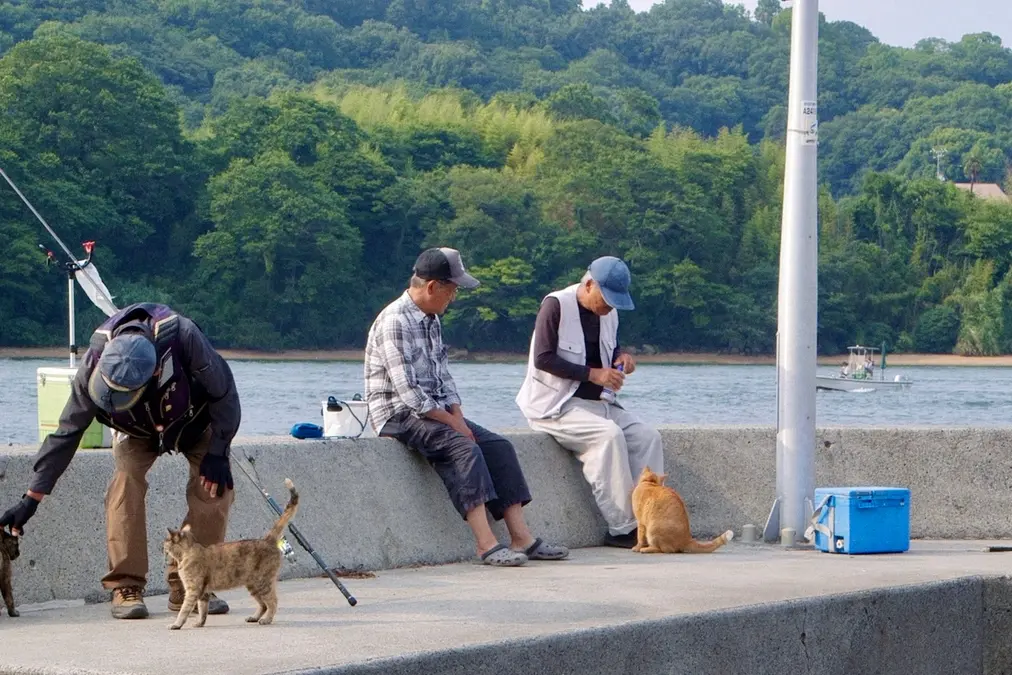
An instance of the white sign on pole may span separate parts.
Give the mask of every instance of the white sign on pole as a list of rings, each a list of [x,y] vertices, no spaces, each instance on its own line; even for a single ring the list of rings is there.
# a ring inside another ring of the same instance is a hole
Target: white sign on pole
[[[804,101],[802,104],[802,122],[801,129],[804,133],[804,144],[808,145],[817,144],[818,140],[818,126],[817,101]]]

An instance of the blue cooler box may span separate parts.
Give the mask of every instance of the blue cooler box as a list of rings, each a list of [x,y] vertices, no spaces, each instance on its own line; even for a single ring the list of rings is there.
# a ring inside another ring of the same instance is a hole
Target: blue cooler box
[[[910,512],[910,492],[907,488],[887,487],[838,487],[834,488],[819,488],[815,490],[815,511],[812,524],[815,535],[815,547],[825,552],[855,554],[903,552],[909,550]]]

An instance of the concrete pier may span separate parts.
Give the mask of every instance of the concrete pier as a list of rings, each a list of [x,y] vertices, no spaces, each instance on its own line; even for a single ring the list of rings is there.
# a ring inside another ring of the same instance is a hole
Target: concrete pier
[[[475,565],[469,530],[452,508],[434,471],[393,440],[301,441],[289,438],[240,438],[233,451],[251,456],[266,488],[283,504],[285,477],[291,477],[303,495],[297,525],[332,567],[373,571],[376,578],[344,580],[360,604],[353,609],[293,540],[299,564],[284,563],[280,612],[273,627],[244,624],[252,605],[244,589],[222,593],[234,608],[230,615],[209,617],[207,627],[169,633],[161,539],[184,515],[185,460],[176,456],[161,457],[149,475],[149,620],[130,622],[112,620],[99,580],[106,568],[103,495],[113,468],[109,450],[83,450],[29,525],[15,569],[15,596],[23,617],[0,616],[0,673],[153,673],[185,671],[201,673],[887,673],[1012,673],[1012,594],[1006,577],[1012,569],[1011,554],[988,551],[1012,536],[1010,456],[1012,429],[819,429],[816,452],[817,486],[893,485],[911,489],[911,552],[855,557],[734,542],[712,555],[648,555],[598,547],[606,530],[575,460],[544,436],[527,431],[511,432],[535,499],[524,511],[535,534],[573,546],[572,559],[503,570]],[[668,481],[684,496],[697,538],[763,522],[774,490],[774,429],[664,427]],[[228,538],[263,535],[274,516],[237,469],[237,498]],[[24,491],[35,447],[6,448],[0,456],[0,505],[12,504]]]
[[[220,594],[233,605],[230,615],[208,617],[206,627],[167,631],[175,615],[167,611],[165,594],[147,599],[153,616],[141,621],[112,620],[107,604],[22,609],[21,618],[0,617],[0,673],[23,675],[85,673],[227,673],[231,674],[278,673],[477,675],[577,674],[791,674],[997,675],[1009,672],[1012,587],[1005,578],[1011,554],[987,553],[988,542],[918,542],[904,554],[854,557],[735,543],[711,555],[643,555],[620,549],[590,548],[575,550],[570,561],[533,563],[521,568],[497,569],[466,563],[378,572],[376,578],[346,581],[360,603],[353,609],[326,578],[283,581],[278,616],[270,627],[244,623],[253,606],[243,589]]]

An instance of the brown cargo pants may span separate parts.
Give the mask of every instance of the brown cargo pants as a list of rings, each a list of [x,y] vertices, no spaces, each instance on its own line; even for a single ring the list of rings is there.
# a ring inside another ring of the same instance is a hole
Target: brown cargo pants
[[[145,587],[148,570],[148,551],[146,515],[147,473],[159,456],[151,440],[130,437],[118,432],[113,432],[114,474],[108,486],[105,500],[109,572],[102,578],[103,588],[110,590],[120,587],[135,586]],[[234,499],[234,490],[227,490],[223,496],[212,498],[200,484],[199,465],[207,449],[210,436],[209,428],[194,447],[183,453],[189,463],[189,477],[186,487],[187,515],[179,527],[189,523],[196,541],[205,545],[223,542],[226,532],[229,512]],[[167,581],[171,590],[182,590],[174,561],[168,566]]]

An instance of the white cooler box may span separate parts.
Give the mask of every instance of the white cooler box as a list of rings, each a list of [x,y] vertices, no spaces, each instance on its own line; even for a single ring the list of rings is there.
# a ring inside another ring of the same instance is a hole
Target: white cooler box
[[[332,397],[320,403],[323,417],[323,438],[373,438],[377,437],[368,420],[368,407],[366,401],[356,400],[346,401]]]

